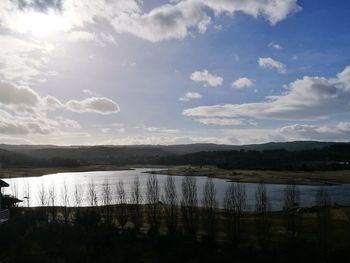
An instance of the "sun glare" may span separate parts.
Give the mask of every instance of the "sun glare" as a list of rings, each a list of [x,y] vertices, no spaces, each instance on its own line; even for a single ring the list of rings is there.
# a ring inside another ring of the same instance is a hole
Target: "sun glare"
[[[52,11],[52,12],[45,13],[33,12],[29,12],[18,21],[17,20],[18,25],[22,28],[24,32],[29,32],[33,35],[38,37],[42,37],[62,31],[66,31],[69,29],[70,25],[66,18]]]

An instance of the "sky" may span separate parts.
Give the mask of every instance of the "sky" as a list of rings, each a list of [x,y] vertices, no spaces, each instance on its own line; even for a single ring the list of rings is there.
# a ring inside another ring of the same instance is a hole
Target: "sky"
[[[100,145],[215,143],[222,144],[246,144],[303,140],[336,141],[350,141],[350,1],[343,0],[142,0],[0,0],[0,143],[19,144]]]

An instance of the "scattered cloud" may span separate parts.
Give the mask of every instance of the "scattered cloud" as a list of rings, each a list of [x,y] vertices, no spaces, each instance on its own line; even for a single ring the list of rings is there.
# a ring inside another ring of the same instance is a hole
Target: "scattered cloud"
[[[260,67],[270,69],[275,69],[280,73],[284,74],[287,72],[286,67],[283,63],[280,62],[269,57],[265,58],[259,58],[258,63]]]
[[[117,42],[115,38],[111,34],[107,34],[102,32],[100,35],[100,38],[102,42],[112,44],[117,45]]]
[[[202,98],[202,95],[200,93],[194,92],[187,92],[184,96],[179,98],[180,101],[188,101],[192,99],[198,99]]]
[[[208,70],[205,70],[201,71],[197,71],[192,73],[190,77],[191,80],[195,82],[202,83],[204,83],[204,86],[216,87],[222,85],[224,80],[222,77],[209,73],[209,71]]]
[[[285,93],[280,95],[266,97],[268,101],[253,103],[233,104],[206,106],[197,107],[184,110],[183,114],[187,116],[206,117],[246,117],[260,119],[300,120],[311,120],[329,117],[331,115],[342,113],[349,112],[350,89],[348,89],[350,82],[348,75],[350,71],[348,67],[336,76],[338,77],[333,79],[328,79],[321,77],[312,77],[306,76],[289,84]]]
[[[11,114],[8,112],[0,109],[0,135],[27,135],[34,134],[49,135],[62,133],[64,130],[79,129],[81,128],[80,124],[73,120],[68,119],[61,117],[51,118],[53,119],[48,118],[46,114],[42,113],[35,115],[31,115]]]
[[[72,111],[75,112],[91,112],[98,113],[106,115],[107,114],[117,113],[120,112],[120,108],[118,104],[112,100],[104,97],[92,97],[80,101],[76,100],[71,100],[66,103],[67,108]]]
[[[268,45],[268,47],[270,47],[277,50],[281,50],[282,48],[282,46],[274,42],[270,42]]]
[[[242,89],[248,87],[252,87],[254,84],[255,80],[247,78],[248,77],[243,77],[239,78],[232,83],[232,87],[238,89]]]
[[[209,125],[227,126],[241,125],[244,123],[243,120],[239,119],[227,118],[202,118],[195,120],[202,124]]]

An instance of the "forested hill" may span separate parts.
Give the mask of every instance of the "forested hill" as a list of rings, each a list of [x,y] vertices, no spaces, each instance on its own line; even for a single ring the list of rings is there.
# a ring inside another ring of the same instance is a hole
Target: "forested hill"
[[[229,145],[203,144],[160,146],[91,146],[73,146],[65,147],[45,145],[41,146],[23,145],[0,145],[0,162],[2,167],[53,167],[57,166],[74,167],[85,165],[132,165],[136,164],[193,165],[214,165],[229,169],[272,169],[315,170],[348,169],[347,163],[350,159],[350,144],[346,143],[314,142],[303,142],[271,143],[256,145],[233,146]]]

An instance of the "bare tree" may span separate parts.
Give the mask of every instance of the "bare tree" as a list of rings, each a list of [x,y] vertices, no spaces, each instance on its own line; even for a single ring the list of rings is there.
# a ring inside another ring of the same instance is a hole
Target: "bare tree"
[[[189,237],[195,238],[197,234],[199,219],[198,205],[197,192],[197,185],[195,177],[188,176],[183,178],[182,185],[182,197],[181,202],[182,222],[183,226],[186,233]]]
[[[26,199],[26,203],[28,208],[29,208],[31,203],[30,201],[31,195],[31,191],[30,186],[28,182],[26,182],[24,186],[24,199]]]
[[[135,177],[131,190],[132,203],[133,211],[131,218],[135,230],[138,234],[143,223],[143,216],[142,203],[143,199],[141,191],[139,177]]]
[[[150,226],[149,229],[149,233],[152,234],[157,234],[159,230],[160,221],[159,216],[159,185],[157,177],[153,174],[148,175],[147,184],[147,191],[146,195],[147,199],[147,212],[148,222]]]
[[[175,180],[173,176],[168,176],[164,185],[164,194],[162,199],[164,204],[165,220],[167,225],[168,233],[168,234],[172,235],[173,234],[177,231],[178,219],[178,201],[175,183]]]
[[[112,194],[111,189],[108,180],[106,180],[103,186],[102,197],[103,204],[105,212],[105,222],[108,224],[112,223],[111,222],[111,212]]]
[[[63,214],[65,222],[67,223],[69,218],[69,192],[68,187],[65,181],[64,182],[62,186],[61,193],[61,197],[63,208]]]
[[[46,190],[44,184],[42,183],[38,193],[38,200],[41,207],[41,215],[43,220],[47,220],[47,214],[46,210],[48,203]]]
[[[122,180],[120,180],[117,185],[118,207],[117,205],[117,219],[119,224],[122,229],[123,231],[128,220],[127,200],[125,191],[124,184]]]
[[[292,183],[287,185],[284,190],[284,206],[283,208],[284,212],[286,229],[291,239],[291,240],[295,240],[299,228],[300,222],[300,216],[298,210],[300,199],[300,193],[298,188],[293,181]]]
[[[271,227],[270,206],[270,202],[267,195],[266,187],[264,183],[259,183],[257,188],[256,195],[256,216],[255,220],[257,232],[257,236],[261,246],[264,249],[266,249],[270,240],[271,232]]]
[[[204,214],[203,217],[204,227],[207,233],[207,234],[210,239],[214,239],[217,231],[217,219],[218,221],[217,214],[218,202],[216,196],[216,191],[214,183],[212,179],[213,178],[207,178],[207,180],[204,186],[203,193],[204,196],[202,202],[203,210]]]
[[[76,217],[76,220],[79,215],[80,208],[82,204],[83,199],[82,197],[84,193],[82,186],[76,183],[75,184],[73,198],[74,198],[75,212],[75,219]]]
[[[318,228],[318,233],[320,245],[323,255],[326,258],[328,254],[329,248],[329,243],[332,226],[331,206],[331,198],[328,192],[324,187],[321,187],[317,190],[316,195],[316,204],[318,208],[317,214]]]
[[[226,226],[231,239],[235,242],[239,241],[241,237],[241,230],[242,218],[244,211],[246,207],[246,190],[244,185],[239,183],[235,183],[229,185],[226,190],[224,200],[224,206],[227,219],[226,222]]]
[[[98,199],[95,184],[93,180],[94,179],[91,179],[88,186],[87,198],[90,206],[93,207],[97,207],[98,205]]]
[[[13,182],[11,188],[13,197],[18,198],[18,184],[15,182]],[[15,203],[14,205],[16,205]]]
[[[54,184],[52,183],[49,189],[49,201],[51,208],[52,218],[53,222],[56,218],[56,202],[55,204],[56,198],[56,193]]]

